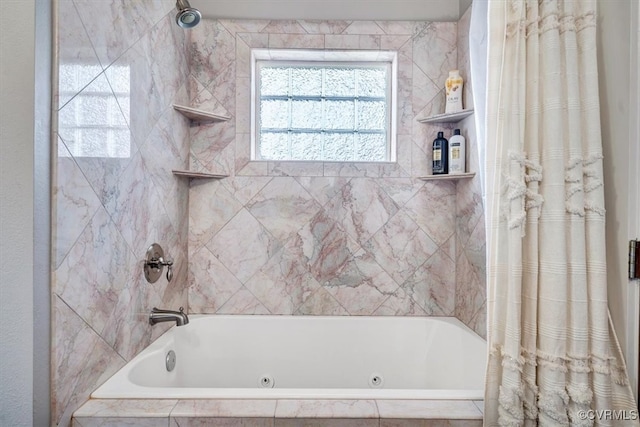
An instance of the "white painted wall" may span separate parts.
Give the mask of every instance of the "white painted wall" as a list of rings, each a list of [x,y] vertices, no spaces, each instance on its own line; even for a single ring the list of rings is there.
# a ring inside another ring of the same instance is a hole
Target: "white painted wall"
[[[461,17],[471,5],[472,4],[472,0],[459,0],[459,13]]]
[[[636,107],[634,119],[635,121],[635,136],[636,146],[635,168],[636,172],[636,189],[635,210],[630,213],[631,218],[635,216],[636,222],[634,239],[640,240],[640,171],[638,167],[640,164],[640,5],[635,2],[636,12],[635,26],[637,34],[636,39],[636,68],[635,66],[637,88],[636,89]],[[636,281],[636,286],[632,290],[632,300],[636,302],[635,309],[636,309],[631,318],[635,325],[634,335],[636,340],[635,346],[629,348],[631,357],[636,356],[636,364],[635,377],[636,385],[635,389],[636,393],[636,402],[640,404],[640,281]]]
[[[631,9],[633,0],[598,0],[598,54],[602,131],[604,154],[605,204],[607,211],[607,245],[608,293],[610,310],[619,340],[627,359],[629,358],[627,313],[626,302],[629,284],[627,279],[629,226],[630,162],[629,154],[631,145],[630,136],[631,120],[636,121],[630,114],[632,96],[629,88],[631,64],[630,56],[631,30]]]
[[[631,7],[632,11],[630,15],[631,25],[630,62],[631,85],[629,93],[631,97],[629,139],[631,143],[629,149],[629,163],[630,181],[628,225],[629,229],[629,240],[640,240],[640,166],[640,116],[640,3],[632,2]],[[629,283],[627,291],[627,351],[626,358],[633,390],[637,400],[640,396],[640,308],[640,281],[636,280]]]
[[[458,21],[460,14],[458,1],[452,0],[302,0],[190,0],[191,6],[200,10],[203,15],[208,18],[261,19],[309,19],[324,20],[328,19],[341,20],[411,20]],[[470,0],[461,0],[464,2],[470,2]]]
[[[34,221],[34,244],[33,296],[33,426],[45,426],[50,424],[50,406],[51,396],[50,391],[51,291],[50,287],[51,275],[50,255],[51,251],[51,143],[52,66],[52,0],[35,0],[36,5],[35,26],[35,91],[36,95],[34,125]]]
[[[9,11],[19,10],[21,19],[5,19],[0,26],[0,255],[0,334],[2,344],[0,348],[0,426],[27,426],[33,424],[32,406],[33,390],[33,224],[34,92],[35,0],[5,0],[2,4],[3,9]]]

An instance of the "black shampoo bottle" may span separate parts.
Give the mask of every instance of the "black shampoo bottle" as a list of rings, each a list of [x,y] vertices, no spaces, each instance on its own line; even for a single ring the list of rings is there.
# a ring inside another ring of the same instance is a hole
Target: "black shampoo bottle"
[[[433,169],[432,173],[435,175],[440,174],[448,174],[448,141],[444,137],[442,132],[438,132],[437,137],[433,142],[433,158],[432,156],[433,162],[432,163]]]

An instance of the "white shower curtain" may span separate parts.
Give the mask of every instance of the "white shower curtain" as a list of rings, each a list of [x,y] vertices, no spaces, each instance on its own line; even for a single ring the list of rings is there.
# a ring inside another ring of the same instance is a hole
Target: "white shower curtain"
[[[596,49],[596,0],[489,0],[488,19],[489,27],[487,85],[486,159],[485,164],[488,253],[488,322],[489,358],[485,402],[485,426],[527,426],[640,425],[637,420],[630,420],[637,412],[620,349],[608,315],[605,255],[605,222]]]

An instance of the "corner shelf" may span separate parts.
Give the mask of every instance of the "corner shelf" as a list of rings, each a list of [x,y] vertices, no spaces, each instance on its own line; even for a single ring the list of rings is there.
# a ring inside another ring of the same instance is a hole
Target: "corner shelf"
[[[447,113],[436,115],[421,119],[417,119],[418,122],[423,123],[456,123],[468,117],[473,114],[474,110],[472,108],[467,110],[463,110],[459,112],[453,113]]]
[[[174,109],[195,123],[201,123],[227,121],[231,117],[215,114],[195,108],[176,104],[172,104]],[[228,175],[215,174],[204,172],[185,170],[172,170],[173,175],[180,177],[183,177],[191,179],[222,179],[228,177]]]
[[[194,179],[222,179],[228,177],[228,175],[213,174],[204,172],[200,172],[184,170],[172,170],[173,175]]]
[[[452,180],[471,179],[477,174],[472,172],[473,173],[455,174],[449,174],[429,175],[416,178],[424,181],[441,180]]]
[[[230,120],[230,117],[215,114],[195,108],[185,106],[176,104],[173,104],[173,108],[180,113],[194,122],[200,123],[213,122],[225,121]]]

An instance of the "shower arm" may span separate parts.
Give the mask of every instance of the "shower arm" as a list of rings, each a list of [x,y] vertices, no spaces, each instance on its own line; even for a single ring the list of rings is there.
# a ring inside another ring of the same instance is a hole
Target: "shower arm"
[[[176,8],[179,10],[183,10],[191,7],[188,1],[189,0],[177,0],[176,3]]]

